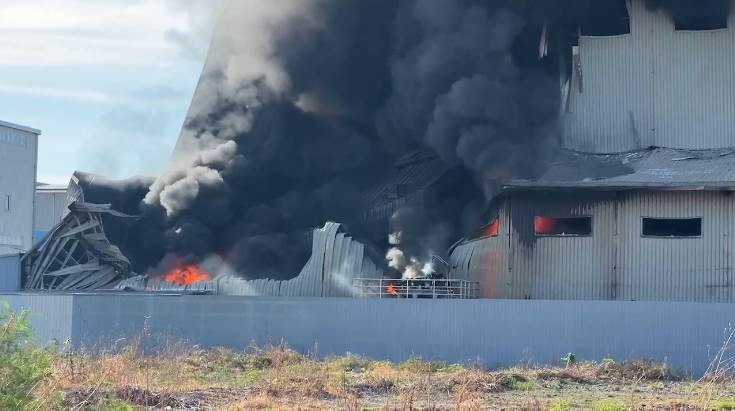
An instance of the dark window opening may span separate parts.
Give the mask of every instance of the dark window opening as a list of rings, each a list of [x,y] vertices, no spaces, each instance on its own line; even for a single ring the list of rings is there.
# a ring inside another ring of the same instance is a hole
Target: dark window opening
[[[649,10],[654,11],[662,11],[672,16],[676,30],[687,31],[695,31],[718,30],[727,28],[732,4],[730,0],[646,0],[646,5]]]
[[[493,237],[498,237],[499,233],[500,226],[500,222],[499,218],[495,218],[491,223],[487,225],[482,228],[477,236],[478,238]]]
[[[580,31],[583,36],[611,36],[629,34],[631,33],[630,18],[626,0],[598,0],[590,3],[589,8],[580,23]]]
[[[559,218],[540,216],[535,216],[535,234],[538,236],[588,236],[592,234],[592,217],[581,217]]]
[[[642,225],[642,235],[653,237],[700,237],[702,233],[702,218],[643,218]]]
[[[678,16],[674,18],[675,30],[680,31],[702,31],[727,29],[728,25],[728,15],[716,15],[710,16],[692,15]]]

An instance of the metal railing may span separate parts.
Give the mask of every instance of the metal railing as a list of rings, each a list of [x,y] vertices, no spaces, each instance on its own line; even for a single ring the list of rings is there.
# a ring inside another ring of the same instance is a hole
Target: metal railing
[[[464,280],[452,279],[378,279],[355,278],[353,282],[353,297],[358,298],[411,298],[434,299],[476,299],[479,295],[479,283]]]

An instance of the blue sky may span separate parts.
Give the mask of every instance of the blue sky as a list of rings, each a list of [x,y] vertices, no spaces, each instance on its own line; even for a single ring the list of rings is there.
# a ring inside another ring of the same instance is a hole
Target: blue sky
[[[177,138],[203,64],[215,9],[215,0],[3,0],[0,12],[0,119],[41,129],[38,172],[39,181],[65,184],[74,170],[83,170],[117,178],[139,175],[156,175],[164,168]]]

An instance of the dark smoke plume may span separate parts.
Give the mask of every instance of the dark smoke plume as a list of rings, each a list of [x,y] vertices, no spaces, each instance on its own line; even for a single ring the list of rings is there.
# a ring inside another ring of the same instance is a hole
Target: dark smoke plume
[[[553,154],[557,144],[556,125],[558,110],[558,50],[567,44],[563,35],[552,34],[548,56],[538,59],[539,41],[545,22],[552,28],[567,26],[590,10],[590,2],[442,0],[286,0],[278,2],[232,1],[222,18],[170,171],[155,182],[144,200],[145,225],[157,244],[146,243],[145,260],[153,267],[166,256],[199,260],[217,254],[238,273],[246,277],[288,278],[298,273],[310,252],[308,232],[328,219],[358,225],[364,210],[362,193],[383,180],[397,158],[413,150],[430,151],[465,177],[446,198],[432,202],[426,211],[402,210],[393,217],[394,227],[405,232],[403,245],[415,257],[428,251],[440,253],[463,233],[461,219],[471,214],[476,219],[483,204],[493,195],[497,182],[513,176],[533,177]],[[252,18],[256,10],[268,18]],[[567,13],[559,8],[569,3]]]

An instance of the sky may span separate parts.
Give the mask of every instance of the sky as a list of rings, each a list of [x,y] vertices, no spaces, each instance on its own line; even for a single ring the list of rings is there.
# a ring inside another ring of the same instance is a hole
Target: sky
[[[125,178],[138,175],[156,176],[165,168],[181,128],[204,62],[218,0],[0,0],[0,120],[32,127],[43,131],[39,140],[38,181],[65,185],[75,170],[97,173],[114,178]]]

